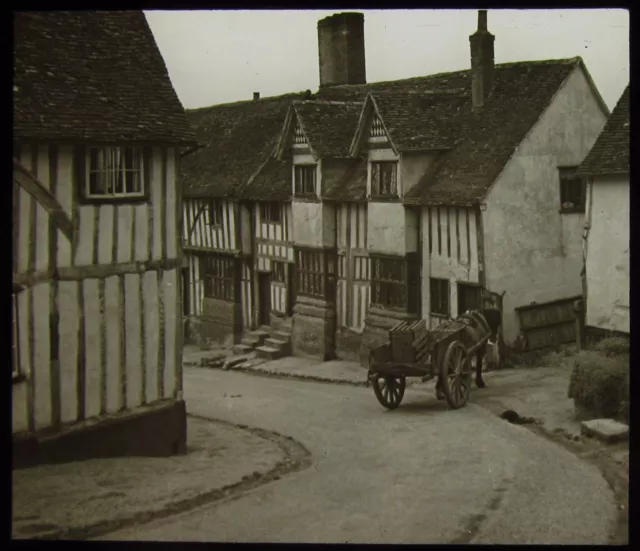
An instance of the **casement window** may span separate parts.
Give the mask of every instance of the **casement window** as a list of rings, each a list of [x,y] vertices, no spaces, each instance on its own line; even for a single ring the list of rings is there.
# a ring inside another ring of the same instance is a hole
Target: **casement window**
[[[18,330],[18,323],[17,294],[12,292],[12,369],[12,379],[17,379],[20,375],[20,366]]]
[[[393,198],[397,197],[397,167],[398,163],[394,161],[387,161],[383,162],[375,162],[371,163],[371,196],[375,198]]]
[[[260,203],[260,218],[262,222],[282,223],[282,213],[281,204],[276,202],[267,202],[265,203]]]
[[[458,313],[459,315],[469,310],[480,310],[482,305],[482,300],[481,289],[479,285],[461,283],[457,283],[458,305]]]
[[[326,299],[333,296],[334,292],[336,268],[336,260],[335,256],[327,251],[307,249],[296,249],[296,272],[297,294]]]
[[[586,191],[586,184],[584,179],[575,174],[577,167],[563,167],[559,168],[560,194],[561,212],[574,213],[585,213]]]
[[[209,224],[212,226],[221,226],[223,218],[223,206],[221,201],[215,200],[209,200],[208,206]]]
[[[419,288],[420,282],[418,258],[416,254],[410,254],[405,257],[396,257],[371,255],[372,276],[371,280],[372,290],[372,304],[384,308],[400,309],[409,313],[418,313],[420,300]]]
[[[404,258],[383,257],[371,256],[372,268],[372,303],[383,308],[393,308],[404,309],[407,303],[406,266]]]
[[[204,297],[230,301],[234,301],[235,293],[234,281],[235,279],[235,259],[227,257],[210,255],[204,255],[200,257],[200,275],[204,285]]]
[[[315,195],[316,183],[316,165],[296,165],[294,169],[295,185],[295,194],[304,196],[307,195]]]
[[[142,148],[134,147],[88,147],[86,151],[86,157],[84,161],[84,182],[81,182],[85,199],[106,201],[111,200],[144,199],[147,195],[146,173],[145,153]]]
[[[430,313],[432,314],[450,317],[450,285],[449,280],[443,279],[430,278]]]
[[[273,281],[282,283],[286,283],[285,272],[285,262],[272,261]]]

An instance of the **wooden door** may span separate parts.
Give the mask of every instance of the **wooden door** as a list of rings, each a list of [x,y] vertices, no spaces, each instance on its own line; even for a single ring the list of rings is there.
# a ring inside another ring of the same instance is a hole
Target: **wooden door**
[[[287,311],[286,313],[288,317],[293,317],[293,308],[295,304],[296,299],[296,295],[295,291],[296,287],[295,275],[295,264],[289,263],[287,266]]]
[[[260,325],[270,325],[271,299],[271,274],[267,273],[258,273],[258,287],[259,311],[258,313]]]

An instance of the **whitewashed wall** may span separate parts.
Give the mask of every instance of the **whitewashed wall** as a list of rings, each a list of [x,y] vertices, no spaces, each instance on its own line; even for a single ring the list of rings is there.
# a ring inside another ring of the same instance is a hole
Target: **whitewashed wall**
[[[589,189],[591,196],[587,201],[591,200],[591,218],[587,244],[586,270],[587,282],[586,325],[602,329],[630,333],[630,235],[629,230],[630,198],[629,177],[599,177],[594,179]]]
[[[77,243],[70,243],[50,222],[48,214],[29,194],[16,187],[17,243],[15,247],[14,280],[28,287],[18,297],[18,319],[20,350],[20,369],[27,380],[13,385],[13,432],[34,431],[136,407],[165,398],[176,398],[182,387],[181,355],[182,347],[179,261],[181,250],[178,232],[181,207],[176,185],[176,149],[153,148],[150,202],[134,205],[79,205],[74,192],[72,147],[24,146],[17,153],[19,159],[56,197],[78,226]],[[52,279],[55,269],[59,277]]]
[[[547,109],[518,148],[489,192],[483,217],[487,288],[493,292],[506,293],[503,299],[503,333],[506,344],[511,344],[519,334],[519,321],[514,308],[535,302],[540,303],[582,295],[581,271],[583,263],[581,244],[585,214],[578,213],[566,214],[560,213],[560,188],[558,167],[579,165],[595,142],[607,119],[589,85],[583,71],[578,67],[567,79]]]

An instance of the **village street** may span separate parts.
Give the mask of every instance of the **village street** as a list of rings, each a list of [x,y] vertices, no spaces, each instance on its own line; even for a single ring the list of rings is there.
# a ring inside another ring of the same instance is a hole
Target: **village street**
[[[276,431],[302,443],[313,454],[311,467],[245,493],[168,518],[105,535],[100,539],[263,542],[434,543],[528,543],[605,544],[616,513],[611,490],[596,468],[523,427],[509,424],[471,401],[465,408],[453,411],[435,399],[431,390],[408,388],[403,404],[397,411],[385,412],[368,388],[269,378],[219,370],[185,368],[184,384],[188,413]]]

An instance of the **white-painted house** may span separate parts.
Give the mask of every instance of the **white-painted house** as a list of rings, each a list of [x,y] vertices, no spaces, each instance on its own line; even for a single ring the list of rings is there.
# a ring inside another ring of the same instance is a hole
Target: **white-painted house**
[[[494,37],[487,30],[486,11],[479,11],[478,28],[470,39],[471,69],[389,82],[365,83],[364,19],[360,13],[337,14],[318,22],[320,85],[319,91],[238,103],[233,109],[250,112],[253,146],[246,142],[248,133],[205,122],[198,124],[203,139],[211,144],[204,172],[195,162],[185,169],[185,179],[206,181],[216,170],[242,164],[256,168],[231,187],[242,190],[237,196],[291,203],[291,232],[286,235],[294,249],[295,290],[292,323],[292,352],[321,358],[358,357],[365,363],[370,348],[387,338],[387,330],[400,320],[426,319],[431,328],[467,309],[493,305],[502,310],[502,338],[511,346],[521,335],[531,349],[573,339],[574,335],[572,300],[581,295],[582,231],[584,220],[584,187],[576,184],[575,171],[604,126],[609,113],[581,58],[494,64]],[[231,106],[213,106],[207,112],[229,125]],[[233,151],[232,141],[242,137],[245,141]],[[208,193],[229,193],[225,187]]]
[[[588,333],[630,333],[629,225],[630,201],[629,150],[630,145],[629,86],[627,86],[612,113],[604,129],[577,172],[587,179],[585,238],[585,275],[586,309],[585,323]]]
[[[139,454],[167,454],[184,451],[186,443],[186,416],[182,393],[182,350],[180,276],[182,250],[180,237],[181,195],[177,177],[179,150],[196,142],[170,81],[164,63],[142,12],[25,12],[15,15],[14,136],[14,353],[13,416],[14,458],[19,465],[96,456]]]

